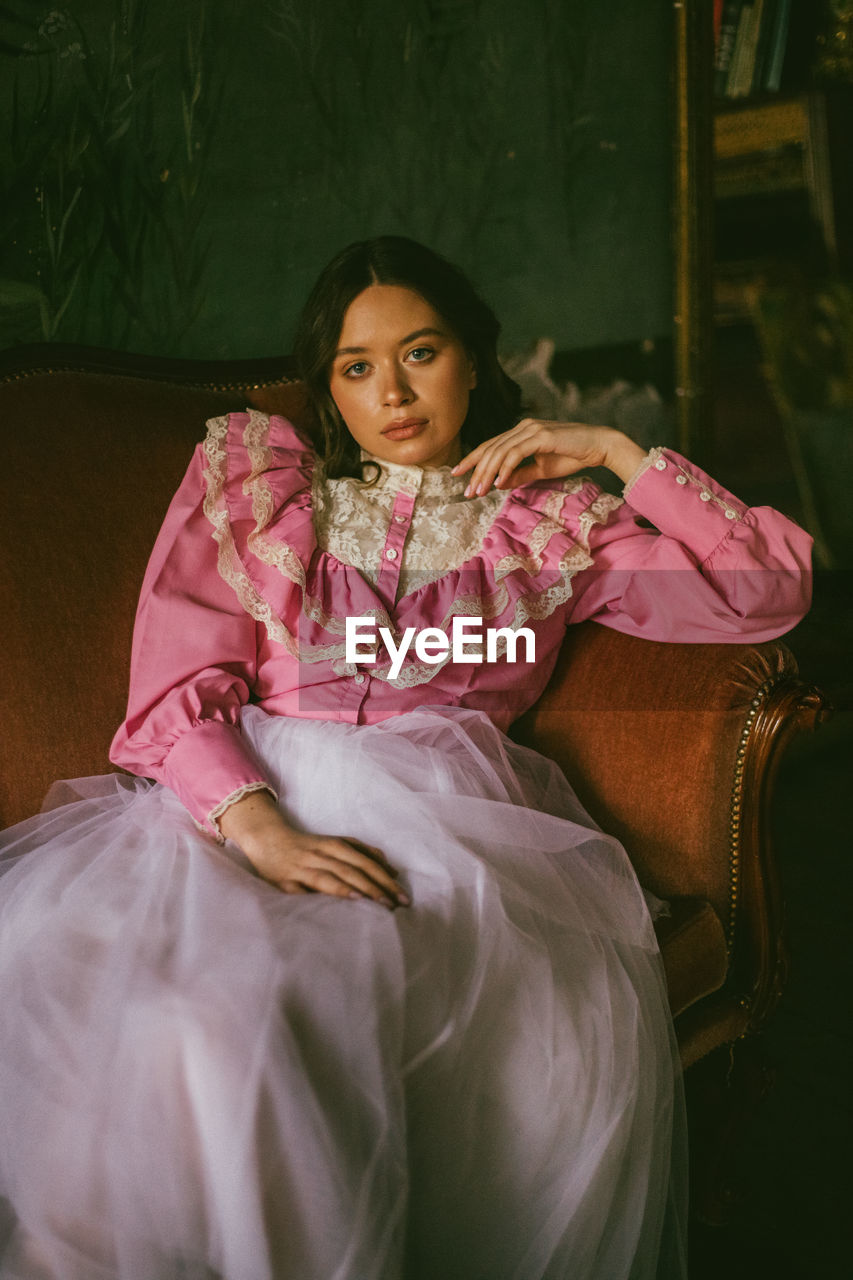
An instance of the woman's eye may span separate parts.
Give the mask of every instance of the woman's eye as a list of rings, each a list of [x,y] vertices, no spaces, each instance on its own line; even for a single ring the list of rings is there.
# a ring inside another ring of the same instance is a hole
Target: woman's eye
[[[347,367],[345,371],[345,376],[354,378],[358,378],[363,376],[367,369],[367,362],[359,361]]]
[[[420,363],[425,362],[431,358],[434,354],[434,350],[429,347],[418,347],[410,351],[407,358],[415,362]]]

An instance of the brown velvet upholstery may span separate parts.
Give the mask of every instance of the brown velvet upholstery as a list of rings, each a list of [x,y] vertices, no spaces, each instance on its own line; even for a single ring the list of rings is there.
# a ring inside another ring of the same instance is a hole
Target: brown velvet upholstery
[[[3,446],[0,593],[3,602],[0,764],[0,824],[12,823],[36,811],[51,780],[107,771],[109,739],[123,717],[134,607],[151,544],[207,417],[248,404],[299,418],[305,413],[300,386],[287,381],[287,361],[207,365],[124,357],[82,349],[39,347],[7,353],[0,365]],[[672,916],[660,922],[659,931],[683,1060],[688,1064],[760,1023],[775,1002],[785,969],[778,896],[767,837],[767,810],[779,751],[796,728],[817,722],[822,710],[820,694],[801,685],[785,644],[696,646],[650,643],[586,623],[571,630],[548,692],[516,728],[516,736],[556,758],[601,826],[622,838],[644,884],[672,902]]]

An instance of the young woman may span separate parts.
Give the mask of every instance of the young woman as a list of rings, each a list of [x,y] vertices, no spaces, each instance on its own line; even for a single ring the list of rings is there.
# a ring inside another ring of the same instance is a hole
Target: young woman
[[[113,744],[112,760],[135,774],[78,782],[80,797],[6,832],[0,896],[0,1194],[6,1207],[0,1277],[405,1280],[612,1280],[684,1274],[684,1135],[676,1056],[651,916],[659,904],[642,892],[623,848],[594,825],[555,766],[506,738],[505,730],[545,689],[566,624],[588,618],[652,640],[764,640],[788,630],[807,609],[809,537],[779,513],[745,506],[675,452],[641,449],[613,429],[520,419],[517,391],[496,362],[497,321],[457,270],[416,243],[385,237],[349,247],[324,271],[303,313],[296,352],[317,413],[316,442],[282,419],[248,411],[213,420],[168,513],[149,565],[137,618],[128,715]],[[579,472],[603,464],[625,481],[625,500],[605,495]]]

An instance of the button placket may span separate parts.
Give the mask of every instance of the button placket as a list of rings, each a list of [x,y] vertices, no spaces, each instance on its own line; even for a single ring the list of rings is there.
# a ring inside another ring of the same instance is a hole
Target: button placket
[[[363,704],[369,693],[371,681],[369,675],[362,671],[357,670],[348,676],[342,689],[341,706],[343,714],[342,718],[353,723],[358,722],[361,717]]]
[[[381,558],[377,584],[392,598],[396,595],[402,564],[403,547],[410,528],[415,501],[414,495],[400,491],[396,495]]]

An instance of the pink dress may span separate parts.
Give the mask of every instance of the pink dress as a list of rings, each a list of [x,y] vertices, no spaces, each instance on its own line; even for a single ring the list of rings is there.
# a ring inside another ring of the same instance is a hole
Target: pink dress
[[[53,808],[1,837],[0,968],[7,980],[0,1012],[0,1207],[0,1277],[223,1278],[230,1280],[614,1280],[683,1275],[684,1131],[675,1049],[647,899],[620,844],[596,828],[557,768],[503,733],[546,686],[566,624],[588,618],[649,639],[732,642],[770,638],[788,630],[809,607],[808,536],[776,511],[748,508],[675,453],[654,449],[619,500],[579,477],[467,501],[449,471],[384,465],[374,486],[319,475],[311,449],[286,421],[248,412],[213,421],[171,506],[149,566],[138,612],[128,716],[113,742],[112,760],[135,774],[66,783]],[[216,822],[229,801],[255,787],[272,790],[292,823],[382,846],[414,902],[392,914],[371,903],[283,895],[256,877]],[[464,617],[499,631],[493,660],[410,648],[395,673],[383,644],[347,654],[346,621],[355,615],[394,639]],[[509,660],[520,628],[535,637],[535,661]]]

